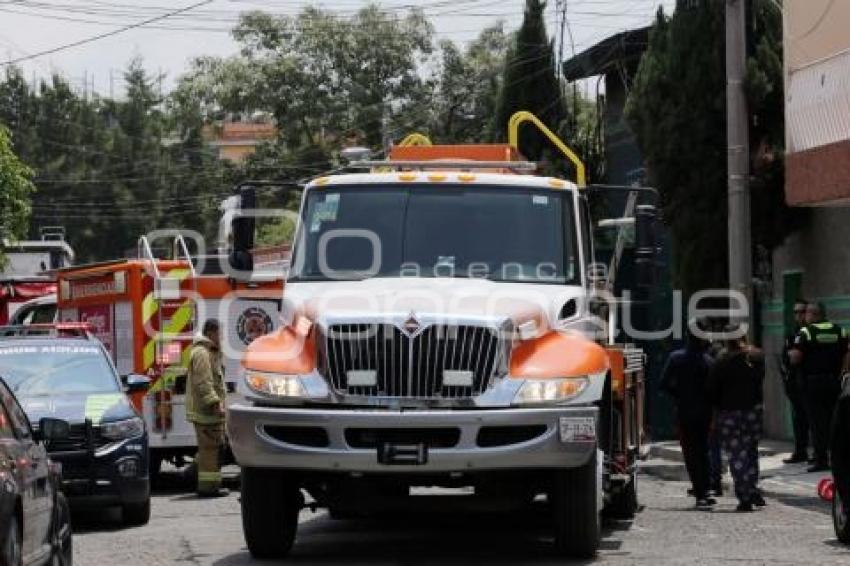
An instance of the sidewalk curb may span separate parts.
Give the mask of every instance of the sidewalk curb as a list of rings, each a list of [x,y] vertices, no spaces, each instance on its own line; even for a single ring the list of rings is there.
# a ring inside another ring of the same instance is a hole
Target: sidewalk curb
[[[805,473],[802,468],[792,468],[774,465],[781,459],[783,451],[778,452],[770,448],[759,450],[765,460],[760,480],[760,487],[765,495],[780,500],[789,498],[810,501],[813,506],[820,501],[817,492],[817,483],[825,476]],[[668,447],[663,447],[659,450],[654,447],[650,451],[653,457],[640,463],[640,472],[664,481],[690,482],[687,471],[681,459],[681,452]],[[732,484],[727,468],[724,472],[723,484],[725,491],[732,494]]]
[[[682,463],[684,462],[681,446],[678,441],[661,441],[652,443],[649,446],[650,459],[654,459],[674,461]],[[791,452],[792,444],[782,441],[775,441],[769,440],[759,445],[759,454],[760,458],[771,457],[786,452]]]
[[[651,458],[651,459],[641,462],[639,466],[639,471],[644,474],[666,481],[681,481],[685,482],[689,480],[684,464],[680,461],[661,458]]]

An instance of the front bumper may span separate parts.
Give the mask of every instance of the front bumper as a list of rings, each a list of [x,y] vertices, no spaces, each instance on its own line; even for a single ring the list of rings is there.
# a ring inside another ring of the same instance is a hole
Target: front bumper
[[[231,447],[240,466],[311,471],[390,473],[470,472],[474,471],[561,468],[578,467],[587,463],[598,447],[594,440],[563,442],[560,437],[559,424],[562,418],[598,418],[598,409],[594,406],[468,410],[395,410],[269,407],[238,403],[229,407],[227,428]],[[378,448],[355,448],[350,445],[347,434],[352,429],[396,431],[407,429],[447,429],[459,431],[456,443],[449,447],[429,447],[427,461],[419,464],[388,464],[379,462]],[[483,427],[538,427],[546,430],[530,439],[505,445],[486,447],[479,445],[479,433]],[[285,442],[271,436],[267,427],[301,427],[324,430],[327,438],[326,446],[310,446]]]
[[[148,478],[138,478],[134,479],[122,479],[113,482],[109,480],[99,479],[93,483],[88,480],[80,479],[63,480],[62,489],[72,506],[77,507],[105,507],[109,506],[144,503],[150,498],[150,483]],[[100,483],[109,481],[110,483]]]
[[[62,465],[61,487],[70,503],[75,506],[103,506],[141,503],[150,498],[149,464],[147,438],[142,437],[114,443],[94,451],[84,450],[49,453],[50,458]],[[125,475],[119,471],[129,464],[134,473]]]

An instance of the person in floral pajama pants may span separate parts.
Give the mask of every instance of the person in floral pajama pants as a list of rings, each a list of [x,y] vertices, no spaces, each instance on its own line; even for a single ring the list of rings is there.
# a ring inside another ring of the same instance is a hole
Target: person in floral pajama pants
[[[714,365],[707,381],[708,395],[714,409],[714,426],[719,435],[723,450],[727,453],[735,490],[739,503],[737,510],[743,512],[752,511],[754,506],[764,506],[765,502],[758,487],[759,475],[759,463],[758,446],[762,433],[764,361],[763,353],[756,348],[747,345],[744,340],[730,340],[725,351]]]
[[[762,434],[762,424],[763,410],[760,406],[749,410],[739,410],[719,411],[717,415],[717,425],[719,429],[720,440],[724,451],[728,454],[730,471],[734,482],[735,495],[740,502],[753,502],[760,497],[758,482],[760,472],[758,450],[758,444]]]

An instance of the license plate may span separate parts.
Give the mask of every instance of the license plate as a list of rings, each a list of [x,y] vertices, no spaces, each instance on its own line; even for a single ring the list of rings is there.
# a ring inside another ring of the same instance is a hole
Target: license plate
[[[560,442],[596,442],[596,419],[593,417],[560,417],[559,422]]]

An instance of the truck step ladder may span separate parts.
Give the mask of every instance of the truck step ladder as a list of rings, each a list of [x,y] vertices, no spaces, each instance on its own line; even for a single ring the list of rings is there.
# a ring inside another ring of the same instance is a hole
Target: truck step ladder
[[[141,236],[138,241],[138,256],[144,263],[146,273],[153,278],[153,292],[143,303],[143,311],[149,312],[155,308],[156,329],[152,329],[149,324],[145,323],[145,332],[152,332],[155,345],[155,361],[153,366],[160,377],[158,383],[163,385],[152,392],[156,399],[158,425],[155,430],[165,439],[168,434],[168,415],[173,414],[173,406],[185,402],[174,400],[167,372],[173,372],[175,380],[177,374],[182,373],[182,349],[180,343],[192,340],[192,333],[197,327],[197,273],[185,240],[178,232],[171,242],[171,268],[167,270],[161,269],[163,260],[156,258],[148,236]],[[184,286],[187,279],[191,287]]]

